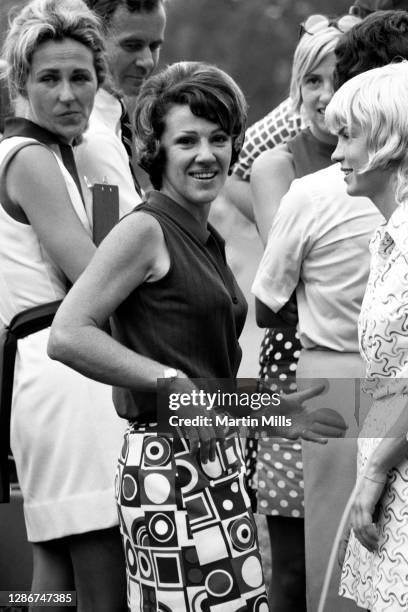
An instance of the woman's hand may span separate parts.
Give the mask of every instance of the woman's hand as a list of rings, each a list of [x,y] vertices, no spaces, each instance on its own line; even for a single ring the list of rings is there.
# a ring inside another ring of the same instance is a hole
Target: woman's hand
[[[373,519],[376,506],[383,493],[386,482],[386,473],[375,473],[371,471],[365,475],[358,481],[356,495],[350,514],[351,522],[355,535],[361,544],[371,552],[377,550],[379,538],[378,529]]]
[[[310,411],[303,404],[303,402],[319,395],[325,390],[325,385],[315,385],[304,390],[288,395],[281,395],[281,410],[284,415],[292,419],[292,425],[286,429],[282,435],[290,439],[302,438],[302,439],[323,444],[327,443],[328,438],[335,437],[335,438],[344,437],[347,427],[346,423],[339,413],[329,408],[322,408]]]
[[[178,425],[177,428],[181,436],[189,441],[190,450],[192,455],[196,455],[199,450],[201,463],[206,463],[209,461],[214,461],[216,457],[216,444],[217,440],[224,440],[228,427],[216,427],[216,416],[214,410],[204,405],[196,405],[190,404],[186,406],[180,405],[177,409],[177,417],[182,424]],[[169,384],[169,391],[172,393],[192,395],[193,391],[199,393],[197,388],[189,378],[183,373],[178,370],[178,377]],[[183,424],[183,420],[190,420],[196,417],[202,417],[200,422],[207,423],[199,426],[187,425]]]

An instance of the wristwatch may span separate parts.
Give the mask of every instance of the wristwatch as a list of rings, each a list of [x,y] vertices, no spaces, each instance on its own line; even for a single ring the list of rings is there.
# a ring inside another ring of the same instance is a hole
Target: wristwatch
[[[163,377],[171,382],[174,382],[178,377],[178,373],[177,369],[173,368],[165,368],[163,372]]]

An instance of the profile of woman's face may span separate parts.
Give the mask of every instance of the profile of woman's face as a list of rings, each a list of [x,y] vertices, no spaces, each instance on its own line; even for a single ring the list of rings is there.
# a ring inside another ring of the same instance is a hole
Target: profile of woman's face
[[[64,142],[69,144],[85,130],[92,109],[97,88],[97,79],[94,64],[94,57],[91,50],[81,43],[69,38],[58,41],[51,40],[41,44],[33,54],[31,65],[26,84],[26,95],[28,102],[28,113],[27,118],[54,133]]]
[[[161,191],[194,214],[204,205],[210,204],[216,197],[225,183],[230,165],[232,152],[232,138],[217,124],[204,118],[198,117],[192,113],[188,105],[174,105],[169,109],[165,118],[165,128],[161,138],[161,146],[164,152],[165,160]]]
[[[339,132],[337,146],[332,155],[332,161],[340,163],[346,185],[347,194],[354,196],[365,196],[370,198],[375,202],[378,197],[384,192],[384,189],[388,182],[393,179],[396,172],[395,166],[391,165],[386,168],[377,168],[363,172],[362,170],[367,164],[369,160],[367,140],[367,136],[360,127],[356,126],[351,131],[344,126]]]

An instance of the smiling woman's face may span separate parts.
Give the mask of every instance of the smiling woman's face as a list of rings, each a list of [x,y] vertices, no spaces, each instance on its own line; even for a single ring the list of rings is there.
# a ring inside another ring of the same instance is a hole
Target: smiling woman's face
[[[165,120],[165,128],[161,140],[161,145],[165,154],[165,163],[161,191],[170,197],[193,214],[200,216],[199,210],[204,205],[210,204],[216,197],[225,183],[230,165],[232,152],[232,138],[219,125],[208,120],[194,115],[188,105],[174,105],[168,111]]]
[[[320,140],[335,143],[335,139],[326,127],[324,114],[326,106],[328,105],[334,93],[333,86],[333,76],[335,65],[335,57],[334,53],[329,53],[314,69],[309,71],[302,79],[301,90],[302,101],[304,110],[307,120],[310,124],[312,133]]]
[[[92,51],[81,43],[69,38],[59,41],[48,41],[40,45],[34,53],[32,58],[31,67],[26,84],[26,93],[29,107],[28,118],[39,125],[58,135],[61,140],[69,144],[85,130],[93,105],[94,99],[97,89],[97,79],[94,64],[94,59]]]
[[[363,131],[357,127],[350,131],[348,128],[344,127],[338,132],[338,140],[336,148],[332,155],[332,161],[340,163],[346,185],[347,193],[353,196],[365,196],[370,198],[375,202],[379,196],[384,192],[386,186],[392,179],[396,172],[395,164],[385,168],[377,168],[363,172],[362,170],[367,164],[369,160],[367,145],[367,138]]]

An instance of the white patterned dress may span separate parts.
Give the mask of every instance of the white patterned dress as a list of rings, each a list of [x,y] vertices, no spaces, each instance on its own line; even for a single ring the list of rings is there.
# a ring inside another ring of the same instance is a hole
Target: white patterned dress
[[[371,242],[371,270],[359,321],[360,349],[367,366],[367,377],[364,387],[374,400],[359,437],[358,470],[360,474],[371,455],[402,410],[407,410],[408,399],[408,204],[401,204],[388,221],[379,227]],[[352,531],[344,562],[339,594],[357,601],[358,605],[373,612],[406,612],[408,608],[408,458],[388,472],[388,478],[383,494],[374,514],[380,537],[378,550],[373,553],[362,547]]]

